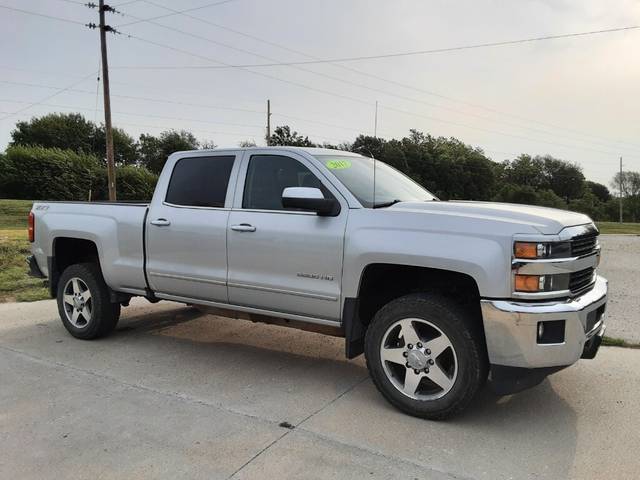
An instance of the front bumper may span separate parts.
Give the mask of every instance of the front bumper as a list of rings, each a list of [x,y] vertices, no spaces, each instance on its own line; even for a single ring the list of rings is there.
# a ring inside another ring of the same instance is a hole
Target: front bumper
[[[593,359],[605,330],[604,311],[607,300],[607,280],[598,276],[593,288],[582,296],[564,301],[534,302],[482,299],[481,304],[489,360],[492,366],[513,367],[520,369],[543,369],[568,366],[574,363],[583,356]],[[564,343],[542,344],[537,342],[537,322],[565,320]]]

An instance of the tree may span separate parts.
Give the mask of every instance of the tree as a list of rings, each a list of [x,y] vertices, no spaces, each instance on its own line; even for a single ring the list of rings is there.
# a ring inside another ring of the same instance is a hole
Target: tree
[[[566,203],[551,190],[537,190],[528,185],[518,185],[508,184],[503,186],[493,200],[502,202],[535,205],[555,208],[566,209],[567,207]]]
[[[620,195],[620,188],[622,188],[622,197],[634,197],[640,195],[640,172],[629,171],[617,172],[611,182],[612,189]]]
[[[217,144],[212,140],[205,140],[199,142],[199,148],[202,149],[213,149],[217,148]]]
[[[106,140],[104,126],[97,126],[78,113],[53,113],[37,118],[33,118],[27,122],[18,122],[11,134],[12,138],[10,145],[35,146],[68,150],[78,153],[92,154],[106,163],[105,157],[106,151]],[[135,140],[122,129],[114,128],[113,132],[115,160],[117,164],[134,164],[137,160],[137,148]]]
[[[605,217],[605,211],[604,204],[591,190],[587,190],[581,198],[574,200],[569,203],[569,208],[570,210],[586,214],[593,219],[597,218],[599,219]]]
[[[273,146],[291,146],[314,147],[315,145],[306,136],[304,137],[296,132],[291,130],[289,126],[285,125],[285,126],[276,127],[273,134],[267,140],[268,145]]]
[[[137,163],[138,159],[138,151],[136,141],[122,129],[115,127],[112,130],[114,145],[114,157],[116,165],[132,165]],[[104,125],[100,125],[95,131],[93,135],[92,146],[92,153],[100,159],[106,164],[106,135]]]
[[[505,161],[503,165],[503,182],[515,185],[532,187],[534,190],[546,187],[546,180],[544,172],[544,161],[538,157],[532,157],[526,154],[522,154],[513,161]]]
[[[542,157],[543,165],[543,173],[546,178],[546,186],[552,190],[557,195],[562,198],[567,202],[572,199],[577,199],[583,195],[585,188],[585,178],[580,167],[578,165],[546,155]]]
[[[371,136],[361,134],[356,138],[351,147],[351,151],[352,151],[361,155],[382,160],[382,154],[386,141],[383,139]]]
[[[38,118],[34,117],[29,121],[21,121],[16,124],[16,128],[11,133],[12,140],[9,146],[39,146],[47,148],[55,148],[71,150],[77,153],[90,153],[95,151],[93,143],[95,139],[96,127],[94,123],[87,120],[79,113],[51,113]]]
[[[608,188],[604,185],[596,182],[590,181],[586,181],[586,186],[589,191],[598,198],[599,202],[608,202],[611,198],[611,194]]]
[[[245,148],[256,147],[256,142],[252,139],[250,140],[243,140],[238,143],[238,146],[242,148]]]
[[[138,151],[139,151],[140,163],[152,172],[158,174],[160,173],[169,155],[178,151],[193,150],[198,149],[199,144],[195,136],[190,132],[183,130],[179,131],[172,130],[162,132],[159,137],[148,134],[142,134],[140,137]]]

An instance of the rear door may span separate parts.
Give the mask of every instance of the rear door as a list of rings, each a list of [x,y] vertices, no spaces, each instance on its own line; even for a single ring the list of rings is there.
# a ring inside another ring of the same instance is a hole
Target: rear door
[[[229,302],[234,304],[339,321],[344,236],[348,207],[345,201],[313,163],[303,156],[290,152],[279,154],[268,151],[247,151],[239,175],[234,207],[230,213],[228,237],[229,273]],[[332,196],[342,204],[338,216],[326,217],[309,212],[283,209],[281,200],[282,190],[287,187],[315,187],[321,189],[325,197]]]
[[[230,181],[236,173],[236,153],[222,153],[198,156],[188,156],[178,159],[175,163],[169,179],[161,178],[158,187],[159,191],[166,185],[164,198],[154,198],[147,219],[146,232],[148,282],[155,293],[221,302],[227,302],[227,249],[226,245],[227,223],[233,194]]]

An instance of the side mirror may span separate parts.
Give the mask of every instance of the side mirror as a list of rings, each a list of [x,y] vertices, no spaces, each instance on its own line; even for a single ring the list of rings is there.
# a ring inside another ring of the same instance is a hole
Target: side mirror
[[[282,197],[282,204],[284,208],[292,208],[315,212],[321,216],[333,216],[339,214],[339,203],[334,198],[325,198],[320,189],[307,187],[288,187],[283,190]]]

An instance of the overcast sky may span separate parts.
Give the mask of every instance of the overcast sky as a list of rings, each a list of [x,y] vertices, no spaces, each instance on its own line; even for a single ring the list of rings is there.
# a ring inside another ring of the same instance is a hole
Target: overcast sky
[[[268,63],[383,54],[640,25],[640,3],[636,0],[501,0],[232,0],[188,13],[152,20],[170,29],[144,21],[120,28],[124,35],[108,36],[114,124],[137,138],[140,133],[157,133],[168,128],[192,130],[198,138],[228,147],[248,138],[263,143],[266,101],[271,98],[273,126],[285,124],[319,142],[351,141],[358,133],[373,133],[375,104],[378,100],[378,135],[387,138],[401,138],[412,128],[438,136],[452,136],[481,149],[496,162],[524,153],[549,154],[581,164],[587,178],[609,184],[622,155],[625,168],[640,171],[640,30],[471,50],[344,63],[349,69],[330,64],[242,69],[145,69],[141,67]],[[54,111],[79,111],[90,119],[103,120],[101,96],[96,104],[96,72],[99,65],[98,33],[81,25],[0,9],[0,118],[29,106],[25,111],[0,121],[0,149],[5,149],[16,121]],[[113,1],[125,15],[109,15],[108,22],[115,26],[172,13],[161,5],[180,10],[213,4],[213,0],[135,1]],[[72,0],[0,0],[0,4],[82,22],[97,21],[97,13]],[[47,99],[65,86],[70,89]]]

